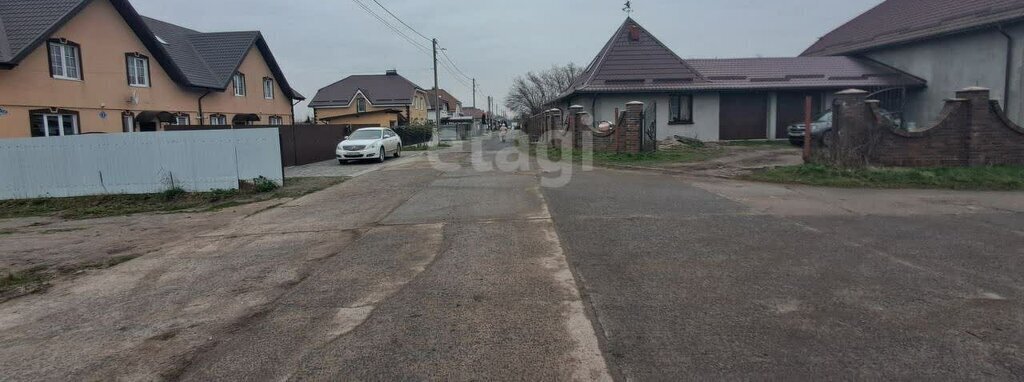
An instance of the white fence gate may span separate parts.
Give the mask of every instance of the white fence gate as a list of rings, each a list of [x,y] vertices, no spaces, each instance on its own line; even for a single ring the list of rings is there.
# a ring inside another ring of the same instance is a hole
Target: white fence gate
[[[160,192],[178,186],[188,191],[207,191],[215,189],[237,189],[239,180],[250,180],[262,176],[282,185],[283,178],[279,137],[277,128],[130,133],[13,139],[0,140],[0,199],[73,196],[126,193],[131,194]]]

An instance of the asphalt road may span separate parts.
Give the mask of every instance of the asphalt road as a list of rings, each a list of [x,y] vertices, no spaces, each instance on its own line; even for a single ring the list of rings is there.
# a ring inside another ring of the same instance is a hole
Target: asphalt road
[[[978,379],[1018,380],[1024,377],[1024,306],[1021,299],[1024,282],[1024,195],[1017,193],[966,194],[910,191],[808,191],[794,200],[792,188],[723,182],[710,183],[663,175],[601,170],[576,175],[567,187],[543,190],[552,215],[591,311],[611,373],[622,380],[792,380],[865,379],[869,380]]]
[[[113,253],[138,234],[146,254],[111,268],[86,271],[43,292],[0,303],[0,380],[471,380],[1020,379],[1024,374],[1024,271],[1024,194],[841,190],[775,186],[610,170],[574,171],[565,187],[541,187],[558,176],[529,163],[500,170],[479,163],[518,157],[510,146],[488,139],[475,154],[463,147],[385,164],[337,186],[286,203],[250,205],[208,214],[145,215],[47,224],[45,232],[32,228],[33,220],[0,222],[17,233],[0,236],[0,242],[66,258],[76,251]]]

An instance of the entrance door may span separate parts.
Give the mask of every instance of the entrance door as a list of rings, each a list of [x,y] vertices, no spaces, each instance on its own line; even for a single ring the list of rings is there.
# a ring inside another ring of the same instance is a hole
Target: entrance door
[[[766,139],[768,127],[767,119],[768,99],[767,93],[723,93],[720,97],[720,140]]]
[[[812,111],[812,118],[817,118],[821,112],[821,96],[817,93],[787,92],[780,92],[777,97],[778,106],[777,110],[776,127],[776,138],[782,139],[788,137],[788,133],[787,129],[789,125],[797,123],[803,123],[805,118],[805,97],[810,94],[813,100]]]

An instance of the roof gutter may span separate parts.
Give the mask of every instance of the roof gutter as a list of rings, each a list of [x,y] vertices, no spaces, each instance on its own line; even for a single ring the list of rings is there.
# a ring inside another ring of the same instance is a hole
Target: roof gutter
[[[997,26],[998,32],[1004,36],[1007,40],[1005,65],[1004,72],[1003,108],[1005,112],[1010,105],[1009,98],[1011,80],[1013,57],[1013,49],[1014,41],[1013,37],[1006,32],[1003,25],[1001,24]]]
[[[294,125],[296,124],[294,107],[299,103],[303,101],[302,99],[293,99],[291,100],[295,102],[291,104],[291,124]]]

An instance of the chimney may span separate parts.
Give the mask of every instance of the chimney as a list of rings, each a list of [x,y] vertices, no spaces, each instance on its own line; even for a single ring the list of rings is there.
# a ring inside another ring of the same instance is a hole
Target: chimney
[[[390,76],[398,74],[396,69],[386,70],[386,75]]]
[[[629,33],[629,37],[631,41],[635,42],[639,42],[640,38],[640,31],[637,25],[630,25]]]

